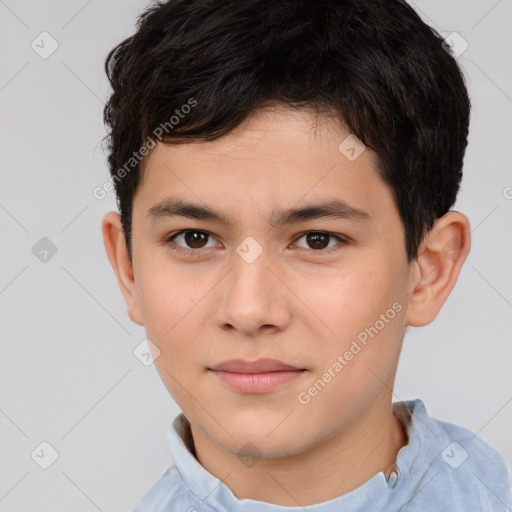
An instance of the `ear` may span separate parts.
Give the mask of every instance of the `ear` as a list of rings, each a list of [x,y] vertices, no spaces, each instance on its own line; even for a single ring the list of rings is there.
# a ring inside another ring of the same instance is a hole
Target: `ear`
[[[122,293],[127,306],[130,319],[134,322],[142,326],[144,325],[143,319],[139,302],[137,287],[135,282],[132,264],[129,257],[126,245],[125,238],[120,216],[117,212],[111,211],[106,214],[102,221],[102,230],[105,248],[110,262],[114,270]]]
[[[458,277],[463,264],[470,250],[471,241],[469,220],[463,213],[451,211],[438,219],[421,244],[416,258],[412,263],[410,282],[412,287],[408,297],[408,308],[406,318],[406,325],[415,326],[423,326],[429,324],[435,319],[454,286]]]

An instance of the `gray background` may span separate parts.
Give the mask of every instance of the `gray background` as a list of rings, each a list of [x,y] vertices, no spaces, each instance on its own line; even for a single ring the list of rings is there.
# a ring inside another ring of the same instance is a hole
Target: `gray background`
[[[100,223],[105,212],[116,208],[113,192],[100,202],[91,193],[109,177],[100,141],[106,133],[102,121],[102,108],[109,91],[102,65],[109,49],[133,32],[137,15],[149,3],[141,0],[93,0],[47,1],[0,0],[0,177],[0,511],[122,511],[130,509],[171,464],[164,434],[179,410],[161,382],[153,366],[144,367],[132,352],[145,336],[143,328],[131,322],[103,246]],[[449,1],[411,1],[422,17],[445,35],[457,31],[470,45],[459,58],[466,74],[473,105],[471,132],[462,189],[455,208],[466,213],[471,222],[473,247],[455,289],[436,320],[427,327],[409,329],[397,377],[395,401],[422,398],[431,416],[470,428],[498,450],[512,467],[512,377],[510,373],[512,301],[512,183],[511,162],[512,76],[510,64],[512,0]],[[48,442],[58,451],[58,459],[45,471],[30,456],[43,440]],[[45,60],[30,46],[43,30],[49,32],[60,46]],[[58,248],[44,263],[32,252],[35,245],[45,236]]]

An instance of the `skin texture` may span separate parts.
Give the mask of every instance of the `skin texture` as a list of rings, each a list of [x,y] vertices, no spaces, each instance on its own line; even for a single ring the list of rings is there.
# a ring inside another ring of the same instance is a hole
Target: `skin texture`
[[[354,161],[349,161],[337,148],[350,133],[332,119],[306,110],[296,111],[276,105],[256,111],[232,133],[214,142],[166,146],[159,144],[145,163],[143,179],[133,201],[133,266],[127,253],[119,215],[115,212],[106,213],[102,225],[105,246],[133,322],[145,326],[147,336],[161,351],[154,363],[165,385],[190,422],[198,461],[238,496],[287,506],[312,505],[352,491],[380,471],[387,472],[408,437],[392,412],[392,389],[406,325],[419,327],[433,321],[451,291],[470,248],[469,220],[462,213],[450,212],[440,218],[422,243],[417,259],[407,264],[402,224],[390,190],[377,173],[375,156],[368,148]],[[247,394],[227,388],[209,368],[229,358],[252,360],[269,357],[306,370],[297,378],[266,394]],[[274,227],[267,222],[272,210],[295,208],[336,198],[370,214],[370,221],[356,222],[347,219],[323,218]],[[229,228],[215,221],[180,217],[151,219],[146,211],[169,195],[215,209],[233,219]],[[297,398],[319,380],[365,329],[375,325],[395,303],[402,307],[358,352],[307,404]],[[263,252],[250,264],[235,251],[248,235],[257,241]],[[182,236],[167,242],[172,233],[193,228],[211,235],[196,246]],[[328,235],[319,246],[304,236],[311,231],[328,232],[348,239],[347,245]],[[175,251],[179,248],[197,252],[190,254]]]

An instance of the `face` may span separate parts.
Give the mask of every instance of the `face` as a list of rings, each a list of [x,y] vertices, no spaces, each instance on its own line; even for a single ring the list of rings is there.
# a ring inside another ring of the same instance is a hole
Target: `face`
[[[268,458],[300,453],[325,441],[352,424],[379,401],[388,400],[403,338],[410,268],[407,264],[402,226],[390,189],[377,175],[375,155],[367,148],[354,161],[349,141],[339,146],[350,133],[327,118],[308,112],[275,107],[254,113],[232,133],[214,142],[168,146],[158,145],[146,162],[143,179],[134,199],[132,225],[133,269],[138,304],[129,312],[132,319],[145,326],[147,336],[161,352],[154,362],[165,385],[195,429],[204,433],[210,440],[234,455],[248,449]],[[292,368],[278,372],[279,367],[242,368],[228,365],[221,372],[218,365],[234,359],[249,362],[270,358]]]

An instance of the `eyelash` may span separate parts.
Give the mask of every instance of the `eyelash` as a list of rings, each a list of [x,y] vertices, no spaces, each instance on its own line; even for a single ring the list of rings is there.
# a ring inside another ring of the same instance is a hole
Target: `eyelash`
[[[175,243],[174,239],[180,235],[189,232],[193,232],[202,233],[212,237],[210,232],[197,229],[185,229],[169,235],[165,240],[166,243],[175,245],[171,249],[171,250],[193,256],[200,256],[203,251],[202,249],[185,249]],[[335,250],[337,250],[349,244],[349,240],[345,238],[326,231],[319,231],[313,230],[304,232],[295,240],[297,241],[307,235],[312,233],[325,235],[336,239],[340,242],[335,246],[328,249],[321,249],[317,250],[313,249],[308,249],[316,254],[329,254]]]

